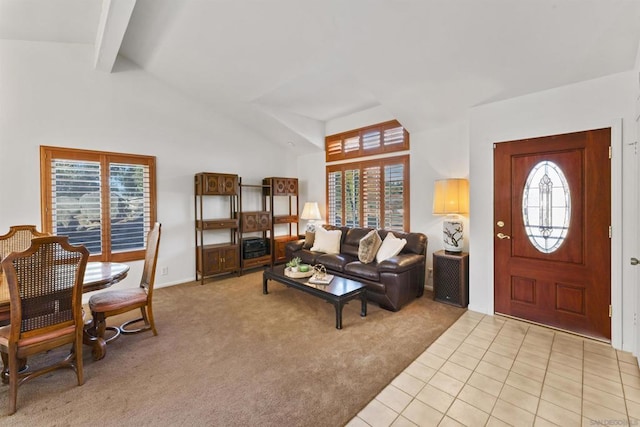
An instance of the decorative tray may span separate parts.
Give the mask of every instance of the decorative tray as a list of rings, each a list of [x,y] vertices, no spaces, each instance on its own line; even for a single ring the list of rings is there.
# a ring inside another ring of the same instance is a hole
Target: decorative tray
[[[311,268],[306,272],[301,272],[299,271],[295,272],[291,271],[290,267],[286,267],[284,271],[285,276],[293,278],[304,278],[311,277],[314,273],[313,269]]]

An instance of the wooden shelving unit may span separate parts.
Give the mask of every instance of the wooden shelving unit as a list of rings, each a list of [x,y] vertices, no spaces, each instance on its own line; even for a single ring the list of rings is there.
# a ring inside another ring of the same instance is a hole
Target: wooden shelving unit
[[[239,225],[238,214],[238,191],[239,179],[238,175],[202,172],[195,175],[194,182],[195,237],[196,261],[195,276],[203,285],[206,278],[221,274],[237,272],[240,267],[239,260],[238,229]],[[216,204],[228,204],[228,215],[223,217],[209,217],[210,208],[206,204],[207,199],[216,199]],[[228,239],[221,243],[207,243],[209,235],[218,234],[228,232]]]

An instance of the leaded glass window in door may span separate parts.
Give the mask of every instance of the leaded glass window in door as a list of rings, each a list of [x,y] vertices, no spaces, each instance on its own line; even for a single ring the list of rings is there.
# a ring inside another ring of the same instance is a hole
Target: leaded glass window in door
[[[565,176],[562,170],[556,163],[547,160],[537,163],[531,170],[527,178],[523,192],[522,216],[527,236],[534,247],[542,253],[552,253],[560,247],[567,235],[570,224],[571,205],[570,200],[570,190]]]

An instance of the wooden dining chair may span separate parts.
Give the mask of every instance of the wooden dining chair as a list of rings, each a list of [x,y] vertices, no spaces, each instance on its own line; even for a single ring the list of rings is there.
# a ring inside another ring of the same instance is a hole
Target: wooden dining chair
[[[9,414],[15,413],[16,407],[18,386],[31,379],[60,368],[73,368],[76,373],[78,385],[83,385],[82,340],[83,329],[82,300],[83,279],[89,252],[84,246],[71,246],[66,236],[34,237],[28,249],[22,252],[13,252],[2,260],[5,281],[9,288],[10,300],[10,325],[0,327],[0,351],[4,365],[2,375],[9,378]],[[20,361],[30,356],[63,346],[72,343],[71,352],[64,359],[57,358],[50,363],[33,369],[28,367],[20,372]]]
[[[31,239],[37,237],[42,237],[50,234],[38,232],[35,225],[17,225],[15,226],[11,226],[8,233],[0,236],[0,261],[8,254],[15,251],[23,251],[30,247]],[[9,292],[7,287],[3,285],[0,280],[0,301],[5,301],[9,299]]]
[[[155,336],[157,332],[154,321],[152,306],[153,289],[155,280],[155,275],[161,232],[161,223],[155,223],[153,228],[149,232],[147,236],[147,245],[142,276],[139,287],[134,289],[110,290],[92,296],[89,300],[89,306],[93,319],[93,330],[97,337],[103,339],[107,343],[117,338],[122,334],[131,334],[151,330]],[[119,327],[114,326],[106,327],[106,318],[140,308],[141,317],[125,322]],[[105,335],[107,329],[113,331],[113,335],[106,339]],[[145,323],[136,329],[129,326],[139,322]],[[106,351],[97,357],[103,358]]]

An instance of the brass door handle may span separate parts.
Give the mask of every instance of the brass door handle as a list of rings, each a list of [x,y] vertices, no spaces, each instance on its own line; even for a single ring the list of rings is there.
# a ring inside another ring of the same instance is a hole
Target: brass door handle
[[[630,261],[631,263],[631,265],[636,265],[640,264],[640,262],[637,258],[633,257],[632,257]]]
[[[500,232],[501,233],[497,233],[497,237],[500,239],[508,239],[512,238],[508,235],[506,235]]]

